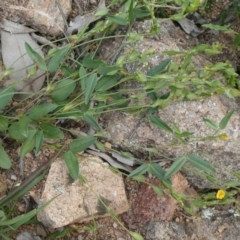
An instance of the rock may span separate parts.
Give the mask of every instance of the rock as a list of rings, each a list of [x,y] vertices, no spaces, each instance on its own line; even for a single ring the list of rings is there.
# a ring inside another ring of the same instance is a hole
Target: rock
[[[216,168],[216,173],[214,177],[220,186],[225,184],[226,181],[235,179],[231,172],[233,170],[240,171],[240,151],[238,144],[240,137],[239,133],[240,109],[234,100],[222,95],[216,95],[203,99],[192,101],[171,102],[169,106],[163,109],[158,111],[156,115],[171,126],[175,124],[183,131],[194,132],[194,139],[183,147],[181,145],[174,144],[172,135],[152,125],[147,116],[142,118],[136,115],[119,112],[107,113],[102,116],[105,122],[105,126],[107,130],[106,135],[112,140],[114,145],[121,146],[127,151],[141,152],[143,148],[155,148],[161,157],[163,156],[175,158],[187,154],[193,153],[200,156]],[[171,21],[160,23],[161,31],[157,39],[150,37],[145,37],[137,42],[134,46],[137,52],[143,52],[153,48],[157,56],[148,59],[150,66],[156,66],[167,58],[162,51],[171,50],[179,50],[188,48],[186,44],[181,44],[178,39],[182,39],[187,41],[187,37],[183,37],[179,33],[179,29],[175,27]],[[226,129],[219,133],[226,133],[230,139],[229,141],[221,141],[220,139],[213,141],[207,140],[203,141],[196,137],[204,137],[213,135],[214,131],[203,122],[203,118],[208,118],[219,124],[222,118],[232,109],[236,110],[235,114],[232,116]],[[202,172],[187,164],[187,177],[190,182],[199,188],[207,188],[214,186],[206,180]],[[123,86],[128,89],[129,96],[144,93],[139,83],[128,83]],[[150,21],[145,21],[134,24],[133,30],[137,32],[142,32],[150,30]],[[126,69],[130,72],[134,72],[138,71],[147,72],[149,69],[139,63],[127,64]],[[193,60],[191,64],[197,68],[201,68],[210,62],[202,57],[198,57]],[[103,48],[102,56],[106,59],[116,43],[114,41]],[[146,97],[139,98],[137,101],[133,100],[130,104],[139,105],[147,105],[150,100]],[[132,46],[127,44],[120,54],[122,56],[127,56],[127,53]],[[189,43],[194,44],[191,38],[189,38]],[[222,82],[225,79],[220,78]]]
[[[146,240],[161,240],[180,239],[178,240],[187,239],[195,239],[228,240],[232,240],[239,239],[240,230],[240,226],[236,217],[232,214],[230,210],[216,210],[212,209],[213,213],[212,219],[202,219],[198,217],[192,218],[189,220],[181,223],[160,221],[156,222],[152,221],[147,226]]]
[[[4,20],[1,25],[3,27],[0,31],[1,35],[2,49],[2,57],[5,68],[8,69],[13,68],[13,71],[11,72],[6,80],[4,80],[4,86],[8,87],[14,83],[13,89],[17,92],[22,92],[25,94],[18,94],[16,98],[22,99],[29,96],[30,93],[34,93],[40,90],[44,82],[45,78],[45,72],[41,69],[35,69],[35,73],[29,76],[27,75],[32,71],[34,67],[34,63],[27,53],[25,46],[26,43],[44,59],[44,55],[39,45],[30,37],[29,32],[31,29],[25,27],[19,24],[10,21]]]
[[[42,224],[40,225],[41,224],[37,224],[35,228],[36,230],[37,235],[44,237],[48,236],[47,235],[46,229],[44,228]]]
[[[148,240],[173,240],[171,239],[177,240],[181,240],[186,239],[185,236],[186,236],[185,233],[183,224],[172,222],[167,222],[163,221],[159,222],[155,222],[151,221],[149,224],[145,239]]]
[[[137,197],[131,192],[129,202],[131,203],[130,210],[123,214],[122,215],[122,221],[127,225],[129,229],[143,229],[150,220],[158,220],[171,221],[174,215],[177,208],[178,202],[173,198],[169,192],[162,191],[162,194],[157,194],[154,190],[152,186],[154,186],[161,189],[165,189],[157,178],[150,178],[146,180],[146,183],[141,183],[138,188]],[[172,175],[171,179],[173,190],[178,194],[188,194],[187,189],[189,188],[187,180],[179,173]]]
[[[16,240],[40,240],[42,239],[38,236],[33,236],[29,233],[27,232],[23,232],[19,234],[18,234],[16,238]]]
[[[109,169],[109,165],[98,158],[90,155],[84,155],[79,157],[80,171],[80,180],[72,181],[67,171],[64,161],[60,158],[52,164],[40,201],[40,206],[56,197],[48,206],[38,213],[38,218],[46,227],[56,228],[67,225],[74,222],[83,222],[98,217],[109,216],[107,207],[112,210],[117,214],[123,213],[125,211],[129,208],[121,175],[114,173]]]
[[[10,178],[11,180],[16,181],[17,180],[17,176],[14,174],[12,174]]]
[[[59,4],[65,17],[65,20],[61,14],[58,4],[54,1],[42,0],[29,0],[27,7],[19,6],[15,6],[11,5],[10,8],[15,10],[25,21],[29,25],[33,27],[43,34],[47,34],[53,36],[58,36],[64,33],[65,27],[65,21],[67,19],[71,11],[72,4],[72,0],[58,0]]]
[[[212,209],[213,215],[213,216],[210,220],[208,219],[202,219],[198,218],[194,219],[193,220],[186,223],[185,230],[187,237],[188,235],[190,239],[210,239],[215,240],[219,239],[226,240],[230,240],[239,239],[240,229],[238,218],[230,211],[232,209],[224,210],[218,210]]]
[[[108,128],[108,133],[115,144],[122,145],[126,147],[134,146],[155,147],[161,155],[176,157],[184,155],[184,153],[195,153],[201,156],[213,166],[215,167],[216,171],[215,177],[219,185],[223,184],[228,180],[234,179],[231,170],[240,171],[240,152],[238,147],[239,135],[239,124],[240,118],[237,110],[230,120],[224,132],[226,132],[230,139],[229,141],[213,140],[215,141],[202,141],[198,140],[186,145],[184,149],[178,145],[168,146],[173,140],[171,135],[151,125],[146,120],[142,121],[138,117],[130,115],[127,116],[121,113],[115,113],[108,117],[109,124],[112,126]],[[157,115],[170,125],[174,123],[178,125],[182,131],[194,132],[194,137],[200,137],[209,136],[214,133],[203,121],[203,117],[208,118],[217,123],[222,119],[229,110],[238,108],[233,100],[228,99],[224,96],[212,96],[212,97],[197,101],[190,101],[177,103],[173,103],[168,107],[162,110],[159,110]],[[195,171],[192,175],[188,170],[188,180],[201,189],[211,187],[211,184],[197,177]],[[226,106],[223,102],[228,101],[231,107]],[[134,136],[130,139],[128,139],[132,132],[135,132]],[[135,124],[141,121],[140,125],[137,129]]]

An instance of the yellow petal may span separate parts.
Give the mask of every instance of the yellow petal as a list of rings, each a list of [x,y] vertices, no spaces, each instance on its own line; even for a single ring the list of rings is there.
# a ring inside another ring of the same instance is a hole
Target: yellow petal
[[[226,194],[224,190],[218,190],[217,195],[216,193],[216,198],[221,200],[222,199],[224,198]]]
[[[220,137],[221,140],[226,141],[230,139],[230,137],[226,134],[221,134]]]

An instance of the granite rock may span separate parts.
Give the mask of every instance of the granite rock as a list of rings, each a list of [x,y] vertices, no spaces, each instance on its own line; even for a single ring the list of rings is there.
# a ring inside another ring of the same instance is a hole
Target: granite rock
[[[73,181],[68,173],[67,169],[63,160],[61,159],[56,160],[51,166],[47,179],[44,190],[41,197],[39,205],[40,206],[45,203],[56,197],[48,206],[38,213],[38,220],[42,222],[46,227],[57,228],[76,222],[82,222],[90,220],[94,218],[108,216],[110,208],[115,214],[120,214],[127,210],[129,206],[126,197],[122,176],[119,174],[114,173],[109,169],[109,165],[98,158],[90,155],[85,155],[80,157],[79,156],[80,172],[80,176],[79,180]]]

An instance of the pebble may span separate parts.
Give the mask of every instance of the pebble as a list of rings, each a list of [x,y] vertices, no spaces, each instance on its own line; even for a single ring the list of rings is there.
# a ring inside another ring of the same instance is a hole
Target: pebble
[[[39,223],[36,227],[36,231],[37,235],[44,237],[48,236],[47,235],[47,233],[44,227],[40,224]]]
[[[17,180],[17,176],[14,174],[11,175],[11,180],[16,181]]]
[[[18,234],[16,238],[16,240],[43,240],[38,236],[33,236],[29,233],[27,232],[23,232],[19,234]]]

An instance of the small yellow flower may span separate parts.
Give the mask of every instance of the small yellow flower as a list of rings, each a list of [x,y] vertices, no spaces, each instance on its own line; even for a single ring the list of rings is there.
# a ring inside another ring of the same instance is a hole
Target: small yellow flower
[[[218,190],[217,195],[216,193],[216,198],[221,200],[222,199],[225,197],[226,193],[224,190]]]
[[[230,137],[226,134],[222,134],[219,136],[221,140],[226,141],[230,139]]]

